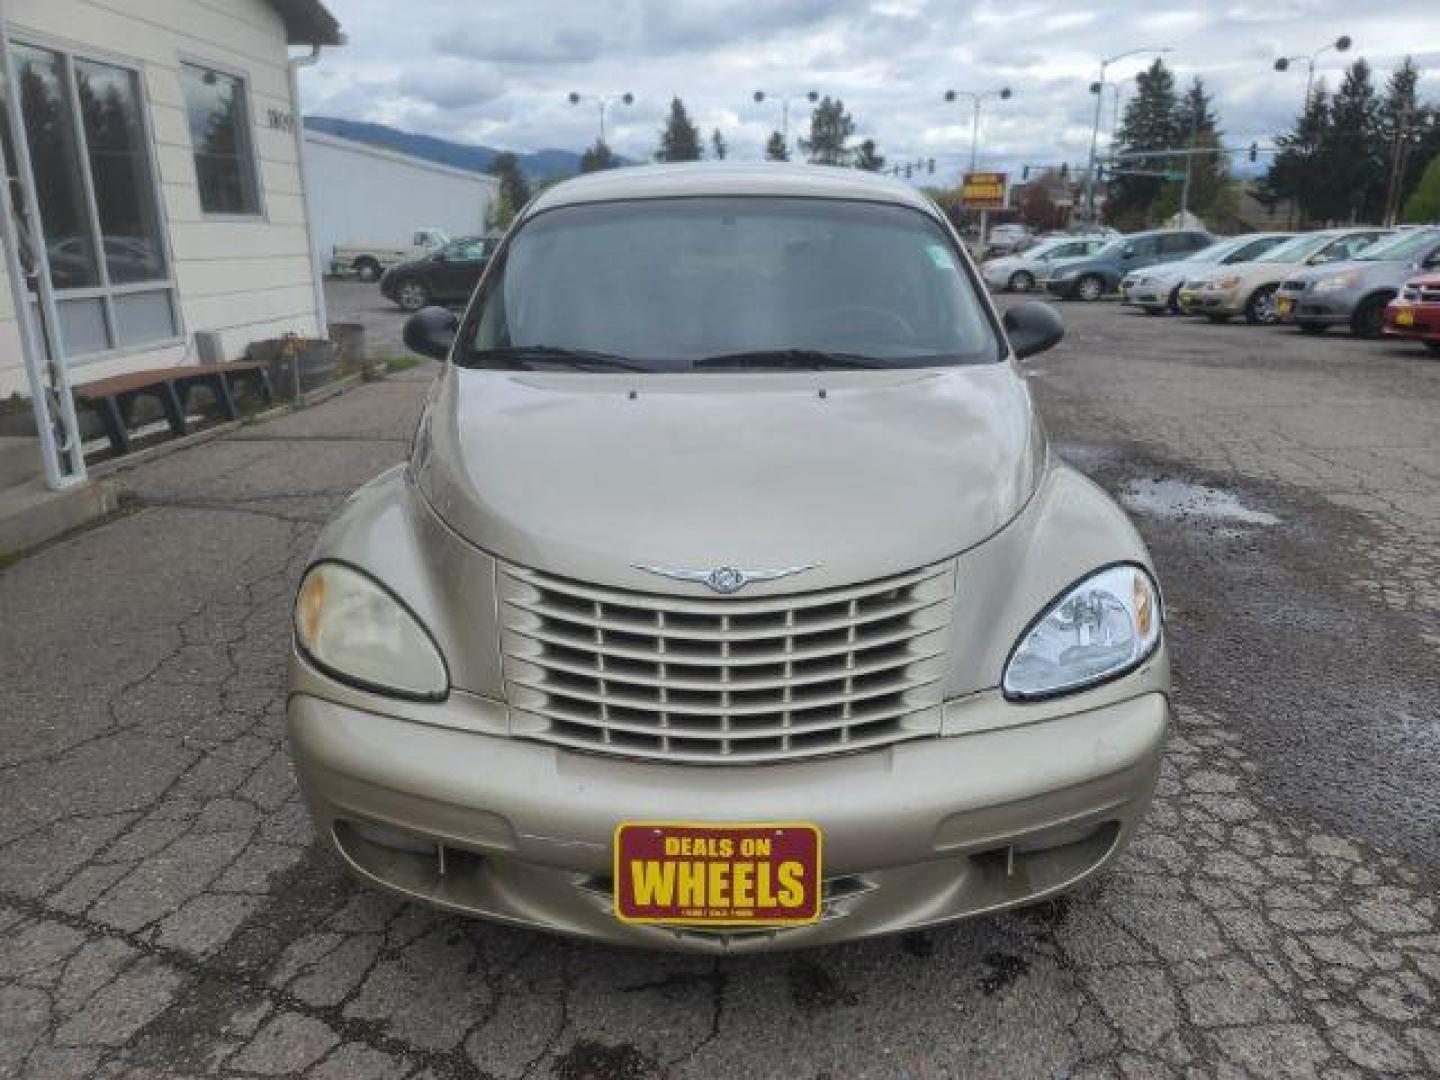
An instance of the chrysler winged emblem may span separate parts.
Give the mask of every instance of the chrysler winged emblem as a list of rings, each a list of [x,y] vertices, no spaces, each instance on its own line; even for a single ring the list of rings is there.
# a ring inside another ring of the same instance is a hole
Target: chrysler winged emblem
[[[751,583],[777,580],[802,573],[814,568],[814,564],[770,569],[741,569],[729,566],[721,566],[709,569],[694,569],[653,566],[635,564],[633,568],[672,579],[703,584],[715,592],[728,595],[736,592]]]

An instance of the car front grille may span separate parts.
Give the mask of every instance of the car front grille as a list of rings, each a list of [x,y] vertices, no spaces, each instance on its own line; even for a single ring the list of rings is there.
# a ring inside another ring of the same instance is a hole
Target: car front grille
[[[713,764],[793,759],[853,751],[939,732],[943,674],[955,583],[954,563],[948,562],[848,587],[759,598],[692,598],[594,586],[511,565],[499,567],[499,589],[506,688],[514,734],[599,753]]]
[[[1419,285],[1409,284],[1403,289],[1402,296],[1404,300],[1432,303],[1440,302],[1440,285]]]

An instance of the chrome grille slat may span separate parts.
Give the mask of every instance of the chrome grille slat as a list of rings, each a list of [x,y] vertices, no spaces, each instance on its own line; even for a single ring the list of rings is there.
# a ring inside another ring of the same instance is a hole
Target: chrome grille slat
[[[936,733],[955,583],[953,561],[857,585],[740,600],[645,593],[576,582],[527,569],[502,566],[498,577],[506,686],[515,734],[565,746],[618,755],[699,763],[752,762],[834,754]]]

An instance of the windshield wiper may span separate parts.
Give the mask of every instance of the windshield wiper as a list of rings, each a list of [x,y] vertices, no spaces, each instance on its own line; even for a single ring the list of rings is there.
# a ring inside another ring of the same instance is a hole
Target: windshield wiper
[[[791,368],[809,370],[844,369],[872,369],[887,366],[875,358],[860,355],[814,349],[792,348],[748,351],[697,358],[693,363],[694,369],[757,368]]]
[[[601,352],[546,345],[514,345],[474,351],[470,354],[471,363],[498,361],[529,368],[536,364],[553,364],[571,367],[578,370],[611,370],[645,372],[652,370],[622,356]]]

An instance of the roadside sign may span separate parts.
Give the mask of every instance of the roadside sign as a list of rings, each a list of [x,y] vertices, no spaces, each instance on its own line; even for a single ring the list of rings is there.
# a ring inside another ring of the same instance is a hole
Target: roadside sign
[[[965,173],[962,182],[962,197],[966,209],[992,210],[1005,208],[1006,201],[1007,173],[986,173]]]

